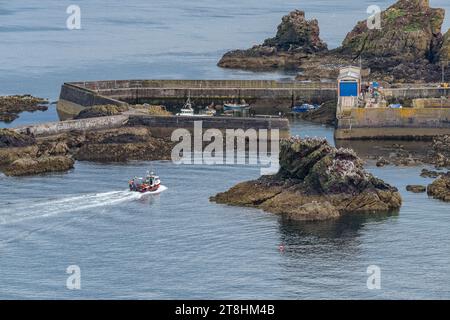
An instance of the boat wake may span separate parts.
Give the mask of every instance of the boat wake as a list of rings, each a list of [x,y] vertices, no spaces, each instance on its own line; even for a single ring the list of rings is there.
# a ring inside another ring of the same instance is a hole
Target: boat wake
[[[128,190],[86,194],[57,199],[50,199],[46,201],[32,203],[24,202],[2,206],[0,209],[0,225],[28,219],[47,217],[57,215],[63,213],[73,212],[114,205],[121,203],[140,199],[145,196],[156,195],[168,189],[165,186],[161,186],[157,191],[144,193],[132,192]]]

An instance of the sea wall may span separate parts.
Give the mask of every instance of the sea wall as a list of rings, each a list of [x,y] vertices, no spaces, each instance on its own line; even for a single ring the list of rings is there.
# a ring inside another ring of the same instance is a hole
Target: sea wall
[[[201,121],[201,125],[204,130],[215,128],[220,130],[233,129],[243,129],[244,131],[248,129],[267,129],[269,134],[272,129],[278,129],[280,138],[284,138],[289,137],[289,123],[287,119],[275,118],[243,118],[221,117],[186,117],[164,116],[126,115],[112,116],[55,122],[18,127],[13,130],[21,133],[32,134],[35,136],[48,136],[55,135],[75,130],[83,131],[92,130],[111,129],[126,126],[144,126],[149,128],[152,135],[156,137],[169,138],[175,129],[183,128],[192,131],[194,128],[194,121]]]
[[[49,136],[77,130],[81,131],[106,129],[122,127],[128,122],[128,116],[124,115],[115,115],[117,116],[112,116],[75,120],[71,120],[56,122],[52,122],[18,127],[14,129],[15,131],[36,136]]]
[[[410,139],[428,139],[433,136],[440,134],[446,134],[450,133],[450,108],[404,108],[400,109],[384,108],[355,108],[350,111],[350,114],[343,116],[338,115],[338,123],[335,135],[335,139],[383,139],[387,138]]]
[[[276,129],[279,130],[279,138],[286,138],[290,136],[289,120],[282,118],[250,118],[228,117],[162,117],[146,116],[136,115],[138,116],[129,115],[128,125],[133,126],[145,126],[149,128],[154,136],[159,137],[169,137],[175,129],[183,128],[193,132],[195,122],[200,123],[203,130],[212,129],[218,129],[222,131],[229,129],[241,129],[245,131],[249,129],[254,129],[257,131],[261,129],[267,129],[269,136],[272,129]]]
[[[224,102],[245,99],[257,113],[272,114],[280,112],[288,112],[293,104],[303,101],[320,103],[330,100],[335,100],[337,92],[335,83],[305,83],[292,81],[284,82],[265,80],[119,80],[107,81],[77,82],[63,84],[57,109],[59,114],[65,117],[78,113],[82,108],[96,104],[112,103],[116,104],[121,103],[140,104],[144,103],[165,105],[170,108],[180,107],[190,95],[194,105],[203,106],[211,104],[223,104]]]

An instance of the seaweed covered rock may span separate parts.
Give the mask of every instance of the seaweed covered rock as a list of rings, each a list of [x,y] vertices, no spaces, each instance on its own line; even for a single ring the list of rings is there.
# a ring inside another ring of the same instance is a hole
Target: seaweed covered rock
[[[450,202],[450,173],[447,173],[442,175],[427,187],[427,192],[429,196],[446,202]]]
[[[74,162],[71,158],[64,156],[53,156],[49,157],[45,156],[46,157],[32,158],[21,158],[16,160],[2,171],[8,176],[21,176],[32,175],[51,172],[64,172],[73,168]]]
[[[13,121],[18,118],[20,113],[26,111],[30,112],[39,111],[45,111],[49,108],[45,105],[49,102],[45,99],[28,95],[15,95],[11,96],[0,96],[0,121],[5,121],[3,122],[9,123]]]
[[[353,212],[386,212],[398,209],[401,205],[401,197],[398,190],[364,170],[363,163],[351,149],[335,149],[324,139],[301,139],[296,137],[286,140],[282,140],[280,148],[280,170],[275,176],[264,176],[257,180],[241,183],[226,192],[218,194],[210,199],[218,203],[234,205],[257,207],[276,214],[282,214],[291,219],[302,220],[322,220],[336,218],[346,213]]]
[[[16,131],[8,129],[0,129],[0,148],[20,147],[24,147],[32,145],[36,143],[35,139],[31,136],[18,133]]]
[[[85,139],[74,155],[75,159],[82,160],[105,162],[119,162],[133,160],[166,160],[170,159],[173,143],[163,139],[152,137],[149,129],[145,127],[122,127],[124,128],[102,130],[89,132],[86,134]]]
[[[430,162],[434,164],[438,168],[450,168],[450,135],[440,135],[442,136],[437,136],[433,138],[432,147],[430,153]]]
[[[328,50],[325,42],[321,40],[318,22],[316,19],[306,20],[304,11],[295,10],[282,18],[282,21],[278,28],[276,36],[272,38],[266,39],[262,45],[258,45],[246,50],[236,50],[226,53],[219,62],[218,65],[222,67],[232,68],[255,69],[260,70],[274,68],[297,68],[299,60],[307,56],[315,53],[324,52]]]
[[[76,119],[82,119],[98,117],[110,116],[117,115],[129,110],[129,107],[125,105],[119,105],[121,106],[109,104],[111,105],[97,105],[84,109],[81,111],[79,113],[75,118]]]

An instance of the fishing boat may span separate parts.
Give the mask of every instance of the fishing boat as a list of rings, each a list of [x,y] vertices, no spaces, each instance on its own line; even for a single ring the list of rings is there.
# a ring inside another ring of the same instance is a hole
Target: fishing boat
[[[144,177],[135,177],[129,181],[129,187],[130,191],[135,192],[145,193],[148,192],[153,192],[158,190],[161,184],[160,178],[152,172],[147,172],[146,176]]]
[[[180,113],[177,113],[176,116],[195,116],[193,107],[190,99],[190,95],[189,95],[186,102],[183,106],[180,111]]]

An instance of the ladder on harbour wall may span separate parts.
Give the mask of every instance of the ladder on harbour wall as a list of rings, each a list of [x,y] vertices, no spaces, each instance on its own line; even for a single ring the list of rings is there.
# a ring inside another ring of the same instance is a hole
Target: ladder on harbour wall
[[[352,109],[358,107],[358,97],[339,97],[338,101],[337,112],[336,117],[338,121],[338,127],[342,128],[346,128],[350,130],[352,129]]]

